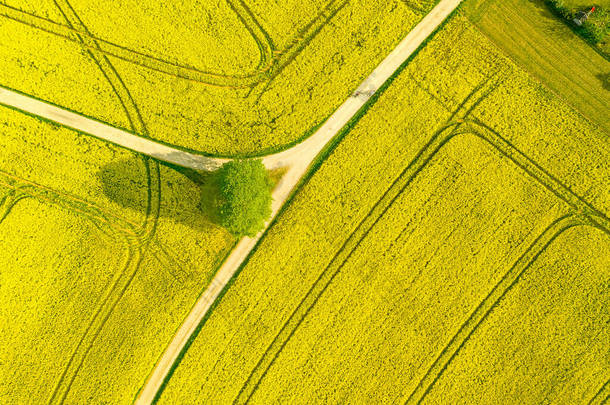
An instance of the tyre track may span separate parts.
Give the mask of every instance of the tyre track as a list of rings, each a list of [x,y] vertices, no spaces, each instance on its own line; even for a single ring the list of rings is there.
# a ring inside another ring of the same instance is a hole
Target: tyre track
[[[568,214],[554,221],[542,232],[494,287],[460,327],[457,332],[444,348],[404,403],[409,404],[421,402],[441,376],[449,364],[481,324],[499,303],[502,299],[518,282],[525,272],[558,236],[568,229],[577,226],[588,225],[588,221],[575,214]]]
[[[13,207],[20,201],[28,197],[27,194],[18,193],[18,189],[10,189],[6,194],[0,201],[0,226],[10,213]]]
[[[610,233],[610,220],[601,212],[583,198],[576,194],[565,184],[552,174],[522,152],[495,130],[489,126],[477,119],[467,119],[466,121],[468,129],[466,133],[472,134],[487,142],[503,155],[528,174],[544,187],[553,193],[561,200],[568,204],[576,213],[585,216],[595,226],[607,233]],[[450,136],[450,138],[458,134],[457,133]]]
[[[607,403],[610,399],[610,380],[607,380],[604,385],[603,384],[593,397],[588,403],[588,405],[602,405]]]
[[[109,303],[112,310],[118,301],[118,299],[112,299],[116,293],[121,281],[127,272],[135,275],[135,271],[128,272],[129,267],[135,267],[139,264],[140,256],[139,251],[130,243],[128,238],[124,238],[123,243],[128,246],[126,256],[121,271],[116,272],[112,280],[96,310],[91,317],[83,334],[72,351],[68,361],[55,385],[47,403],[63,403],[76,376],[95,340],[99,334],[105,322],[111,314],[111,311],[104,311]],[[66,378],[68,381],[66,385]]]
[[[413,178],[423,169],[442,147],[457,135],[471,133],[484,140],[563,201],[572,207],[579,216],[586,218],[585,222],[608,232],[608,219],[583,199],[576,195],[557,179],[490,128],[476,120],[471,120],[467,118],[482,101],[492,93],[502,83],[497,80],[487,80],[472,91],[460,105],[450,118],[455,118],[461,109],[466,109],[466,113],[454,123],[449,123],[435,134],[407,167],[407,179],[400,192],[409,185]],[[394,185],[392,185],[351,235],[316,281],[267,349],[253,370],[233,403],[246,403],[250,399],[269,369],[303,320],[340,269],[393,201],[399,194],[394,194],[387,205],[381,205]],[[482,90],[483,94],[475,100],[467,109],[466,104],[471,100],[472,96]],[[482,126],[489,133],[483,133],[474,129],[475,126]],[[468,130],[461,130],[462,122],[466,124]],[[352,246],[348,246],[355,238],[359,239]],[[446,134],[446,129],[453,126],[453,130]],[[340,263],[336,268],[332,268],[335,263]],[[404,171],[397,181],[406,174]],[[374,213],[379,208],[380,214]],[[347,250],[345,257],[341,255]]]
[[[469,115],[473,108],[470,104],[478,105],[479,99],[488,96],[490,92],[486,90],[495,78],[490,77],[473,88],[452,113],[446,123],[437,130],[430,139],[384,193],[345,241],[283,326],[258,362],[241,389],[234,403],[246,403],[256,390],[269,369],[307,314],[349,257],[384,213],[402,192],[433,157],[444,144],[459,128],[463,119]],[[345,250],[349,250],[345,257],[341,257]],[[336,268],[330,269],[337,263],[341,263]],[[478,93],[484,93],[477,98]],[[305,304],[307,300],[312,301]],[[448,135],[443,136],[447,131]]]
[[[69,359],[53,390],[48,402],[52,403],[56,402],[61,403],[65,400],[75,379],[84,363],[87,356],[101,332],[104,326],[135,277],[151,240],[154,236],[159,215],[161,194],[160,185],[160,174],[158,162],[152,162],[149,157],[143,156],[142,160],[146,170],[147,186],[147,203],[145,216],[142,224],[134,234],[116,238],[128,252],[126,261],[110,286],[89,322],[84,333],[73,350]],[[106,55],[101,52],[101,48],[98,42],[83,34],[91,34],[70,4],[68,0],[53,0],[69,26],[77,32],[77,37],[82,44],[87,46],[87,52],[96,64],[112,88],[123,108],[133,130],[148,136],[148,131],[137,106],[124,82]]]
[[[78,24],[61,24],[0,2],[0,15],[15,21],[74,42],[78,42],[88,51],[94,51],[102,53],[104,57],[111,56],[130,63],[158,72],[206,85],[239,89],[252,87],[262,82],[270,77],[270,70],[281,70],[297,56],[329,20],[324,15],[324,11],[312,19],[290,44],[282,51],[277,50],[270,36],[260,23],[252,11],[243,0],[228,0],[228,4],[255,42],[260,54],[257,70],[248,73],[235,75],[215,73],[176,63],[128,48],[97,37],[85,29],[77,28]],[[334,6],[339,0],[330,0],[324,10]],[[299,40],[303,40],[304,44],[299,44]],[[72,9],[71,18],[75,15]],[[345,3],[350,0],[341,0]]]
[[[257,363],[239,392],[233,403],[239,404],[248,402],[275,361],[287,343],[342,267],[370,231],[392,204],[418,174],[452,136],[462,124],[453,120],[459,115],[462,110],[467,110],[462,116],[467,116],[472,110],[471,106],[467,107],[476,95],[489,84],[490,78],[475,87],[465,98],[451,115],[449,121],[439,129],[387,189],[355,228],[310,288],[305,296],[289,317]],[[484,92],[482,97],[486,97],[490,92]],[[443,137],[446,132],[450,133]]]
[[[233,11],[257,44],[260,54],[259,62],[257,67],[257,71],[264,71],[270,66],[269,62],[276,48],[269,34],[262,26],[244,0],[227,0],[228,5]],[[227,77],[231,77],[231,75],[227,75]]]
[[[292,313],[287,321],[282,327],[253,370],[234,401],[237,404],[247,403],[258,388],[262,380],[292,336],[348,259],[366,237],[368,233],[398,197],[433,156],[440,147],[439,142],[442,138],[435,136],[420,152],[418,156],[396,180],[358,225],[355,231],[351,234],[313,284],[303,299]]]
[[[90,42],[99,42],[102,46],[101,52],[108,56],[112,56],[132,64],[150,69],[157,72],[208,85],[233,88],[248,88],[253,80],[261,80],[263,70],[258,70],[245,75],[227,75],[200,70],[189,66],[172,62],[125,47],[92,35],[84,31],[80,31],[69,25],[60,24],[53,21],[2,3],[0,3],[0,15],[12,20],[42,31],[58,36],[67,40],[80,43],[83,48],[94,50],[98,47],[91,46]],[[258,41],[260,37],[265,38],[264,33],[253,38],[259,50],[269,48]],[[238,15],[238,19],[243,23],[250,21],[250,16]],[[245,27],[249,33],[256,32],[257,25],[251,26]],[[230,5],[234,11],[239,2],[234,2]],[[266,54],[260,59],[267,61],[270,55]]]
[[[30,197],[47,202],[53,205],[57,205],[66,210],[72,211],[85,217],[97,224],[104,224],[116,232],[134,236],[136,235],[135,229],[138,225],[113,213],[103,211],[92,203],[82,199],[18,177],[0,170],[0,185]],[[116,220],[112,222],[109,218]],[[118,221],[118,225],[115,221]]]
[[[301,30],[284,51],[277,53],[276,62],[271,65],[266,69],[267,75],[264,79],[256,83],[252,83],[252,88],[258,84],[262,83],[263,85],[257,96],[257,102],[268,89],[273,81],[287,66],[291,64],[333,18],[348,4],[350,0],[331,0],[316,17]]]
[[[434,0],[401,0],[403,4],[409,8],[417,13],[421,14],[425,14],[428,10],[434,4]]]
[[[512,145],[497,132],[485,124],[475,119],[466,121],[468,129],[466,132],[451,134],[447,142],[456,135],[470,133],[487,142],[552,193],[559,199],[568,204],[573,212],[564,220],[569,223],[573,221],[573,225],[561,230],[562,231],[572,226],[581,225],[588,225],[599,229],[610,235],[610,222],[607,217],[582,198],[574,193],[563,183]],[[440,355],[404,403],[420,403],[465,342],[472,334],[501,298],[502,294],[493,305],[488,303],[489,295],[477,308],[471,317],[460,328]],[[518,262],[502,280],[512,276],[516,282],[520,276],[531,264],[529,261],[525,267]],[[558,232],[531,261],[532,263],[542,252],[561,232]],[[479,310],[484,305],[491,307],[481,316],[483,309]],[[501,287],[495,286],[490,295]],[[519,271],[513,270],[519,266],[524,267]],[[477,321],[471,320],[475,317],[482,317]],[[463,332],[466,328],[470,328],[469,332]],[[506,287],[512,288],[513,283]]]

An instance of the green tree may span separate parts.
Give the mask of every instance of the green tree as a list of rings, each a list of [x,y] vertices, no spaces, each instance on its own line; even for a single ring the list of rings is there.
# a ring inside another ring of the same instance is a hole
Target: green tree
[[[235,160],[224,164],[218,171],[221,198],[219,210],[221,224],[236,236],[255,236],[264,226],[271,213],[271,195],[272,183],[260,158],[249,160]]]

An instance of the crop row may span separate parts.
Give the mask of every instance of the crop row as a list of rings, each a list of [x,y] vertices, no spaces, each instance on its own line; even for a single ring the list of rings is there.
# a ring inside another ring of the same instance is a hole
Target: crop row
[[[205,323],[161,395],[160,403],[211,401],[216,402],[333,402],[396,401],[418,394],[421,381],[424,395],[440,374],[434,364],[450,364],[452,341],[462,339],[461,328],[469,328],[468,337],[479,325],[468,320],[472,312],[484,316],[497,304],[484,298],[509,274],[523,274],[531,264],[518,258],[527,251],[535,259],[538,239],[562,216],[592,202],[602,217],[607,214],[608,152],[598,128],[580,120],[580,116],[508,60],[465,19],[457,16],[423,49],[344,138],[283,211]],[[478,122],[499,134],[514,152],[504,153],[502,147],[474,135],[472,122]],[[539,378],[551,381],[570,372],[557,367]],[[582,389],[589,391],[604,382],[598,374],[595,380],[583,381]],[[455,136],[443,138],[447,131]]]

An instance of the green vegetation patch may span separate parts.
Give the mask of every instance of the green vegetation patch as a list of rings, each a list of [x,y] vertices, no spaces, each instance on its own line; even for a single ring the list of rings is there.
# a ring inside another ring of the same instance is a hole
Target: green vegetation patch
[[[582,114],[585,120],[589,120],[602,127],[610,135],[610,78],[610,63],[577,35],[553,14],[543,0],[526,1],[518,0],[469,0],[464,3],[463,10],[476,27],[501,50],[521,67],[530,73],[549,89]],[[544,122],[544,116],[536,119]]]

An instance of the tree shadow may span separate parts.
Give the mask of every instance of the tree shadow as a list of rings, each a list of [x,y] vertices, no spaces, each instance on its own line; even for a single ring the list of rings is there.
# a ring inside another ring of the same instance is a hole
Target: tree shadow
[[[600,73],[595,76],[600,80],[602,86],[606,91],[610,91],[610,73]]]
[[[204,231],[212,225],[219,225],[219,187],[216,172],[204,172],[160,162],[161,198],[159,216],[188,226],[196,231]],[[142,171],[134,172],[134,160],[118,160],[103,166],[97,174],[101,182],[104,194],[111,200],[125,208],[146,215],[147,207],[147,179],[142,179]]]
[[[568,20],[556,13],[550,6],[546,4],[544,0],[529,0],[529,1],[536,13],[535,17],[540,20],[537,25],[535,19],[529,22],[533,25],[536,24],[541,31],[549,35],[553,35],[555,40],[568,40],[573,37],[574,34]]]

